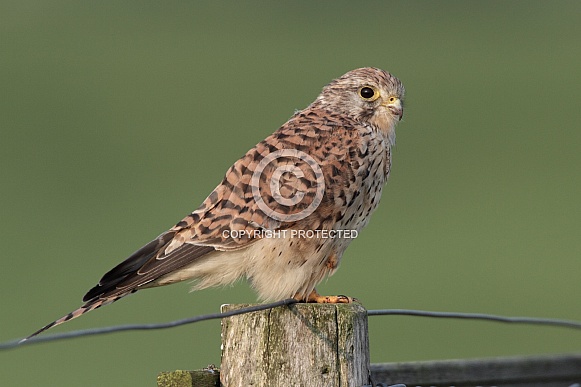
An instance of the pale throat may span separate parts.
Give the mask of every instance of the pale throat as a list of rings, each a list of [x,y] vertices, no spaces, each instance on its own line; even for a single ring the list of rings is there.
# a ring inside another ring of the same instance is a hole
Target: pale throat
[[[395,127],[397,122],[388,111],[384,110],[376,111],[369,121],[371,125],[378,129],[379,132],[383,134],[388,141],[391,146],[395,145],[396,140],[396,136]]]

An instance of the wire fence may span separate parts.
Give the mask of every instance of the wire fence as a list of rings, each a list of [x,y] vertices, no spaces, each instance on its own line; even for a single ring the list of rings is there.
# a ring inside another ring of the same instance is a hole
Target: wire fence
[[[168,322],[147,324],[131,324],[72,331],[63,333],[35,337],[27,340],[18,339],[0,343],[0,350],[5,350],[17,348],[29,345],[104,334],[127,331],[166,329],[214,319],[220,319],[237,315],[270,309],[278,307],[291,305],[300,302],[292,298],[276,302],[257,305],[221,313],[206,314]],[[524,317],[514,317],[477,313],[443,312],[401,309],[382,309],[367,311],[368,316],[381,316],[392,315],[440,318],[480,320],[507,323],[540,325],[552,327],[561,327],[581,330],[581,321],[546,318]]]

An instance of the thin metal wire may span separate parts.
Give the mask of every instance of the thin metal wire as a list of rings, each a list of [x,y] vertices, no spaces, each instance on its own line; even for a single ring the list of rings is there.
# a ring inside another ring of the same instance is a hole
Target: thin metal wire
[[[171,328],[203,321],[222,318],[294,304],[299,301],[292,299],[286,299],[277,302],[252,306],[222,313],[216,313],[197,316],[163,323],[122,325],[73,331],[57,334],[34,337],[26,341],[16,340],[0,343],[0,350],[7,350],[27,345],[88,336],[135,330],[150,330]],[[403,309],[382,309],[367,311],[368,316],[379,316],[390,315],[413,316],[437,318],[448,318],[480,320],[509,323],[528,324],[581,329],[581,321],[544,318],[524,317],[511,317],[478,313],[441,312]]]
[[[76,338],[80,337],[105,334],[124,331],[141,330],[150,330],[171,328],[203,321],[215,319],[219,319],[247,313],[264,310],[286,305],[290,305],[299,302],[294,299],[286,299],[277,302],[252,306],[222,313],[216,313],[197,316],[163,323],[141,324],[131,324],[81,330],[73,331],[57,334],[41,336],[37,336],[26,340],[17,339],[0,344],[0,350],[4,350],[31,344]]]
[[[478,313],[443,312],[399,309],[383,309],[381,310],[368,310],[368,316],[398,315],[409,316],[416,316],[438,318],[448,318],[465,319],[484,320],[507,323],[530,324],[543,325],[557,327],[563,327],[575,329],[581,329],[581,321],[546,318],[524,317],[512,317]]]

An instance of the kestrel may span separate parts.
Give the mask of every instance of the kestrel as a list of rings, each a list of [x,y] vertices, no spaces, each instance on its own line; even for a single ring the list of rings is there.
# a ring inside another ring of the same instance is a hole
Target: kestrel
[[[194,290],[233,283],[240,278],[247,278],[261,300],[275,300],[293,297],[300,301],[328,303],[351,302],[351,298],[343,296],[320,296],[314,288],[325,277],[334,273],[346,248],[357,234],[368,222],[379,201],[390,172],[392,147],[395,143],[395,127],[403,115],[404,87],[398,79],[384,70],[368,67],[353,70],[329,83],[312,104],[295,114],[275,132],[252,148],[229,169],[221,182],[195,211],[106,273],[96,285],[86,293],[81,307],[35,332],[30,337],[142,289],[170,284],[186,280],[195,280]]]

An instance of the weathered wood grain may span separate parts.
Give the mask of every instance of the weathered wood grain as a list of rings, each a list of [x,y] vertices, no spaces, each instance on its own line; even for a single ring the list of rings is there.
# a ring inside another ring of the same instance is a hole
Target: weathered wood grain
[[[361,386],[369,383],[369,350],[367,328],[367,316],[364,308],[356,304],[294,304],[294,305],[229,317],[222,320],[222,362],[220,372],[222,384],[227,387],[270,386],[336,386],[340,387]],[[250,305],[223,305],[222,312],[242,308]]]

